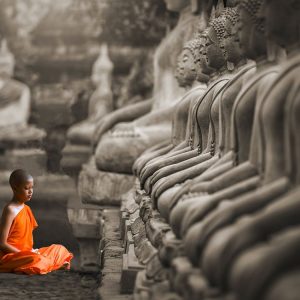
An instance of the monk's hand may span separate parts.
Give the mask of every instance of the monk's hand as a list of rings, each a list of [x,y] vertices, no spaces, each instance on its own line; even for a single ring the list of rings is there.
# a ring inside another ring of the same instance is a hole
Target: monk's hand
[[[38,254],[40,254],[39,249],[32,249],[31,252]]]

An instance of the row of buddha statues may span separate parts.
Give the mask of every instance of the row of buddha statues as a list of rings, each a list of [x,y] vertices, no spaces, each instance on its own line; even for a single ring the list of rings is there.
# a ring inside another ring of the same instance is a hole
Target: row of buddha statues
[[[218,1],[213,6],[212,1],[165,0],[167,8],[180,13],[177,25],[158,46],[154,58],[154,85],[152,98],[110,113],[97,121],[90,141],[93,146],[96,167],[99,171],[121,174],[133,174],[137,179],[136,194],[144,196],[136,201],[140,207],[140,215],[148,228],[148,234],[160,228],[169,233],[157,243],[161,263],[172,270],[169,280],[173,289],[181,299],[218,299],[250,299],[299,299],[300,270],[297,258],[300,245],[299,209],[300,201],[299,141],[300,115],[299,71],[300,5],[299,0],[256,0]]]

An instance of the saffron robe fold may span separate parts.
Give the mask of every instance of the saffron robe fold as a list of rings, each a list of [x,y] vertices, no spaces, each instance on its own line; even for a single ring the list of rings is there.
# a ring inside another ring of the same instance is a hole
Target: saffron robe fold
[[[44,274],[60,268],[68,262],[67,269],[70,269],[70,262],[73,256],[63,245],[52,244],[51,246],[38,249],[39,254],[31,251],[33,248],[33,239],[32,232],[38,225],[29,206],[25,205],[16,216],[12,223],[7,239],[7,243],[15,247],[21,251],[17,253],[4,253],[0,250],[0,272],[7,272],[31,274]]]

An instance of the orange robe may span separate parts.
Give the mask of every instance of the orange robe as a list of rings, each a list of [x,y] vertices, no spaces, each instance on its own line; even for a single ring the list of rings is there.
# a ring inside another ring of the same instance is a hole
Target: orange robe
[[[45,247],[38,249],[39,254],[31,251],[33,247],[33,239],[32,232],[38,225],[29,206],[25,205],[17,215],[13,221],[8,235],[7,242],[21,251],[17,253],[4,253],[0,250],[0,272],[7,272],[31,274],[44,274],[60,268],[66,263],[70,263],[73,256],[64,246],[54,244],[48,247]],[[68,264],[67,269],[70,269],[70,264]]]

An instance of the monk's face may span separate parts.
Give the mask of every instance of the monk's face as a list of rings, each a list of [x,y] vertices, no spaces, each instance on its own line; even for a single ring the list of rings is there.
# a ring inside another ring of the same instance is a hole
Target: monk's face
[[[30,201],[33,193],[33,180],[29,180],[24,182],[23,182],[13,188],[14,194],[14,195],[20,203],[21,202],[25,202]]]

